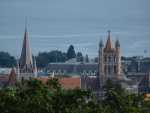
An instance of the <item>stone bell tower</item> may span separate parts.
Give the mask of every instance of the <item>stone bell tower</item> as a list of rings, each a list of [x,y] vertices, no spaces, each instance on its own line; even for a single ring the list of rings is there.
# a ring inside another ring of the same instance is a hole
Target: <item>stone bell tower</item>
[[[102,39],[99,44],[99,59],[98,57],[99,61],[99,69],[98,67],[100,81],[101,83],[101,85],[103,85],[107,79],[113,79],[117,80],[120,79],[121,75],[121,65],[120,44],[119,40],[118,39],[115,43],[115,48],[113,45],[111,37],[111,33],[112,32],[108,31],[108,35],[106,44],[105,45],[104,47]]]

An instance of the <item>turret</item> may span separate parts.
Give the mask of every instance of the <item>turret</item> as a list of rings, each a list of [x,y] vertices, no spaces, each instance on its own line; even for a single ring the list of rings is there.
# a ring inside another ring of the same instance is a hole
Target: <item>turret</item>
[[[104,48],[103,42],[104,41],[100,40],[99,45],[99,55],[102,55],[103,51],[103,46]]]
[[[103,86],[104,80],[104,66],[103,57],[103,53],[104,47],[103,42],[104,41],[100,40],[99,45],[99,50],[98,63],[98,76],[100,80],[100,87]]]
[[[120,43],[118,39],[117,39],[115,43],[115,47],[118,52],[120,52]]]
[[[115,43],[116,53],[116,60],[117,66],[116,64],[117,72],[117,77],[119,77],[121,73],[121,61],[120,48],[120,43],[118,39],[117,39]]]

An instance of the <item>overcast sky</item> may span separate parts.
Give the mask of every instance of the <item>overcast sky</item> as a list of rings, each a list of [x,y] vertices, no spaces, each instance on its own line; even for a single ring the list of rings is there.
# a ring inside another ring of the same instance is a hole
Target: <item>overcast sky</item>
[[[122,43],[123,54],[126,55],[138,55],[142,55],[144,49],[150,49],[150,13],[150,0],[0,0],[0,50],[8,51],[15,55],[16,48],[21,48],[22,39],[24,30],[25,17],[27,17],[30,37],[31,45],[33,52],[37,53],[40,51],[46,51],[51,50],[56,48],[61,49],[65,51],[68,45],[75,44],[78,51],[83,51],[87,54],[91,54],[91,56],[95,56],[97,53],[97,42],[101,36],[105,41],[107,29],[111,29],[113,34],[115,38],[118,37]],[[132,47],[127,46],[130,39],[134,42]],[[35,36],[40,41],[34,40]],[[44,36],[47,40],[42,39],[42,45],[41,40]],[[20,53],[20,49],[17,49],[18,54]],[[15,45],[13,49],[12,47],[13,43]],[[60,44],[56,44],[57,41]],[[136,49],[139,48],[139,51]],[[68,37],[67,39],[64,37]],[[9,46],[5,46],[8,44]]]

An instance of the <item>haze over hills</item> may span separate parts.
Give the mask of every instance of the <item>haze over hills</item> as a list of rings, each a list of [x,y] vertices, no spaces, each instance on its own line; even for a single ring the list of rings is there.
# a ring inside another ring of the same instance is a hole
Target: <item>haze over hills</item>
[[[66,51],[69,45],[72,44],[76,47],[76,51],[80,51],[85,54],[89,54],[89,56],[94,57],[97,55],[98,47],[98,42],[101,38],[106,41],[107,34],[107,30],[111,29],[112,33],[112,38],[115,40],[117,37],[120,41],[122,47],[123,55],[127,56],[140,55],[144,55],[144,50],[147,50],[147,55],[150,55],[150,18],[149,9],[150,0],[128,0],[124,1],[116,0],[111,1],[109,0],[93,0],[95,1],[87,0],[31,0],[25,0],[27,1],[19,0],[12,0],[14,1],[6,0],[1,0],[0,3],[0,51],[6,51],[10,52],[13,56],[20,56],[22,42],[23,38],[25,18],[26,16],[28,19],[28,28],[30,41],[33,53],[36,54],[41,51],[48,51],[56,49]]]

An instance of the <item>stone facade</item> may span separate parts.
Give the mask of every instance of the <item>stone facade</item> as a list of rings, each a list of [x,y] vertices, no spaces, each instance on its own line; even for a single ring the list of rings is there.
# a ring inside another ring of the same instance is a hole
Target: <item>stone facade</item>
[[[105,81],[108,79],[114,79],[118,80],[122,78],[121,67],[121,57],[120,44],[118,39],[115,43],[115,47],[113,47],[113,44],[111,38],[111,34],[109,30],[108,32],[108,38],[105,46],[103,45],[103,41],[101,40],[99,44],[99,63],[98,63],[99,65],[98,69],[99,74],[98,75],[100,79],[100,84],[103,85],[104,85]]]

